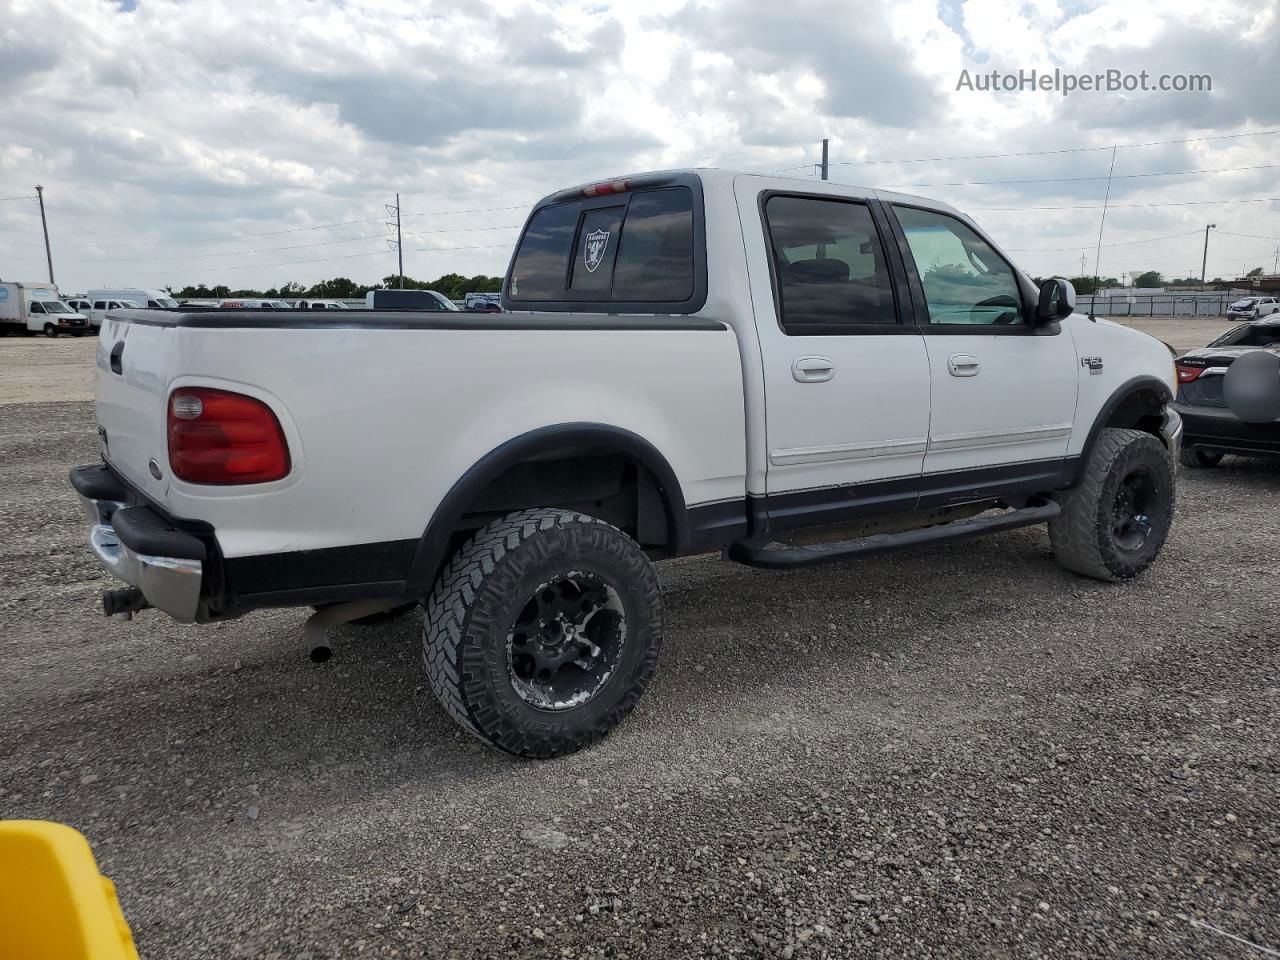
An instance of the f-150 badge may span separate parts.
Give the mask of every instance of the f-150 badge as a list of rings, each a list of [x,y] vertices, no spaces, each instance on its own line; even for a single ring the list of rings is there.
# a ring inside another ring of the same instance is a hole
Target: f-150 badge
[[[610,235],[609,231],[597,230],[585,235],[584,260],[587,271],[592,272],[599,267],[604,257]]]
[[[1100,357],[1081,357],[1081,366],[1089,369],[1090,374],[1102,374],[1104,367],[1103,359]]]

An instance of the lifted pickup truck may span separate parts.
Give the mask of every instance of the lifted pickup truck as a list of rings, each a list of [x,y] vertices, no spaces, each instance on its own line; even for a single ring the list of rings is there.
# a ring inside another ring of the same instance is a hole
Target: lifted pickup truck
[[[262,607],[317,606],[313,628],[424,604],[423,660],[435,693],[462,727],[510,753],[549,758],[602,737],[632,709],[656,671],[664,614],[653,559],[711,551],[756,567],[783,569],[1047,521],[1054,554],[1067,569],[1105,580],[1129,580],[1162,549],[1173,515],[1180,422],[1170,403],[1176,383],[1171,355],[1161,342],[1121,326],[1073,313],[1074,291],[1063,279],[1036,286],[971,219],[941,203],[879,190],[712,170],[652,173],[567,189],[542,199],[530,213],[504,282],[504,313],[125,311],[110,316],[97,353],[97,412],[103,462],[71,471],[89,516],[91,549],[131,587],[106,594],[108,614],[157,607],[182,622],[212,622]]]

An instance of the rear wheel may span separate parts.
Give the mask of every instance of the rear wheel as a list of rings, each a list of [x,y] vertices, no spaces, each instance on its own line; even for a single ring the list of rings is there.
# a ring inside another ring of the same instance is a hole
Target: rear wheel
[[[51,338],[56,338],[58,335],[58,331],[55,325],[51,323],[46,323],[43,328],[44,336]]]
[[[1185,447],[1180,451],[1179,462],[1184,466],[1195,469],[1216,467],[1223,459],[1223,453],[1211,453],[1195,447]]]
[[[662,603],[655,569],[639,544],[617,528],[589,515],[557,509],[534,509],[512,513],[484,527],[450,559],[427,602],[424,620],[424,663],[434,691],[451,716],[468,731],[495,748],[521,756],[545,758],[574,752],[600,739],[631,712],[655,672],[662,639]]]
[[[1081,483],[1058,496],[1062,511],[1049,525],[1050,540],[1058,562],[1070,570],[1101,580],[1119,581],[1133,578],[1153,562],[1164,543],[1172,522],[1175,503],[1174,469],[1166,448],[1154,437],[1139,430],[1110,428],[1103,430],[1091,452]]]

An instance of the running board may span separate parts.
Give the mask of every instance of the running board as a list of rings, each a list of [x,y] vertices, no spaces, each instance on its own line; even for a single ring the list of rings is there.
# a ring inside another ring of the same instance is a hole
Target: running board
[[[726,552],[727,558],[741,564],[767,569],[788,569],[837,561],[919,545],[937,543],[1044,523],[1058,516],[1061,508],[1057,502],[1047,501],[1040,504],[1007,511],[999,514],[988,514],[929,527],[888,534],[876,534],[850,540],[803,546],[754,546],[741,542],[731,543]]]

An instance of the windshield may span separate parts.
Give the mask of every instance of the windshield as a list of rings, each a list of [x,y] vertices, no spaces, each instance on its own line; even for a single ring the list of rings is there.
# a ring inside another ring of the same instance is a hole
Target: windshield
[[[1280,324],[1272,323],[1253,323],[1251,324],[1242,324],[1211,342],[1208,346],[1213,347],[1229,346],[1244,347],[1268,347],[1280,344]]]
[[[444,310],[448,311],[461,312],[461,309],[453,301],[441,294],[436,293],[432,291],[433,296],[440,302]]]
[[[46,313],[75,313],[67,304],[60,301],[45,301],[44,305]]]
[[[166,297],[157,298],[157,302],[162,308],[169,309],[175,309],[178,305],[174,299]]]

